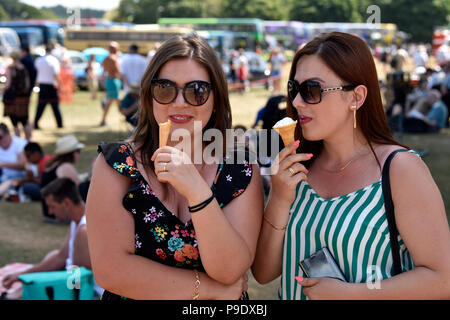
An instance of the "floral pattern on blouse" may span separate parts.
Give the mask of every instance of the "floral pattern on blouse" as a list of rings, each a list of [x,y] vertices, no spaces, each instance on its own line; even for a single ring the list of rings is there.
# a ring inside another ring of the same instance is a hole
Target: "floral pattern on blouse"
[[[132,214],[135,224],[135,254],[168,265],[181,268],[196,269],[204,272],[199,251],[194,227],[191,220],[184,223],[164,206],[150,186],[140,173],[135,165],[135,159],[131,147],[126,144],[109,143],[99,145],[99,152],[103,153],[106,161],[113,169],[132,180],[131,186],[123,198],[123,206]],[[211,188],[221,208],[243,193],[250,182],[252,174],[252,167],[247,160],[242,164],[228,164],[225,157],[224,162],[219,164],[216,177]]]

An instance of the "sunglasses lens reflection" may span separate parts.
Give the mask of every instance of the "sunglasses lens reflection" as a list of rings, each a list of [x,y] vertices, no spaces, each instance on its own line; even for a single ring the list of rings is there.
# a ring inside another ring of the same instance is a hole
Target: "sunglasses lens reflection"
[[[205,84],[207,83],[195,82],[191,82],[185,89],[185,98],[189,104],[197,106],[204,104],[207,100],[209,96],[209,87]]]
[[[292,103],[299,93],[304,101],[309,104],[318,104],[321,100],[321,87],[319,82],[309,80],[305,81],[300,84],[295,80],[289,80],[288,85],[288,93]]]
[[[319,83],[311,81],[307,81],[300,84],[300,93],[304,100],[308,103],[316,103],[320,102],[321,88]]]
[[[154,81],[151,88],[153,98],[158,102],[162,104],[167,104],[173,101],[176,97],[177,93],[177,89],[174,85],[169,82],[165,81]]]
[[[187,103],[194,106],[199,106],[204,104],[208,100],[210,92],[210,87],[209,83],[201,81],[192,81],[186,85],[183,89],[183,95]],[[168,104],[172,102],[176,99],[178,92],[176,84],[170,81],[166,80],[156,80],[152,82],[151,90],[153,98],[158,102],[162,104]]]

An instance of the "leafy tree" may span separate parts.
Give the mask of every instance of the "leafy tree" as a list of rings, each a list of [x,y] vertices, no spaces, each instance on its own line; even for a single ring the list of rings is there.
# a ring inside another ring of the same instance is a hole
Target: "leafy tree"
[[[27,19],[55,19],[57,18],[55,14],[53,12],[45,10],[39,9],[30,5],[22,4],[20,18]]]
[[[68,11],[68,7],[67,7],[60,5],[56,5],[58,6],[48,7],[42,7],[42,10],[53,12],[58,18],[62,18],[63,19],[68,17],[69,16]],[[80,10],[81,16],[81,18],[101,18],[104,16],[105,12],[104,10],[86,9],[82,9]]]
[[[203,6],[203,1],[199,0],[182,0],[180,1],[172,1],[168,2],[163,13],[163,17],[202,17],[202,13],[204,5]]]
[[[50,11],[54,13],[58,18],[67,18],[68,14],[67,13],[67,8],[61,5],[56,5],[58,6],[50,7],[42,7],[43,10]]]
[[[22,3],[17,0],[2,0],[1,4],[4,10],[11,19],[28,19],[32,18],[41,19],[49,19],[56,18],[54,14],[45,10],[41,10],[29,5]]]
[[[434,26],[448,24],[447,17],[450,11],[450,0],[322,0],[194,0],[121,0],[114,21],[125,21],[137,23],[156,23],[160,17],[229,17],[258,18],[266,20],[294,20],[306,22],[365,22],[371,14],[366,11],[370,5],[380,6],[382,23],[390,22],[396,24],[400,30],[410,33],[415,41],[430,41]],[[17,0],[1,0],[11,6],[17,5]],[[5,11],[12,17],[11,11],[4,5]]]
[[[450,0],[417,0],[413,1],[401,0],[389,1],[385,0],[380,2],[381,14],[381,22],[392,22],[396,24],[399,29],[412,35],[412,41],[423,42],[430,42],[432,38],[433,28],[436,26],[448,25],[448,17],[450,10]]]
[[[203,1],[203,5],[202,16],[205,17],[221,17],[222,11],[222,1],[220,0],[205,0]]]
[[[20,15],[21,3],[18,2],[18,0],[2,0],[2,1],[1,5],[7,14],[11,17],[16,17]]]
[[[357,0],[344,1],[338,0],[323,0],[319,1],[307,0],[293,0],[291,6],[290,14],[289,16],[290,20],[296,20],[304,22],[358,22],[362,20],[362,18],[358,11]]]
[[[166,16],[167,9],[169,5],[173,2],[181,2],[174,0],[166,0],[168,1],[160,0],[121,0],[118,9],[118,14],[114,20],[117,21],[126,21],[141,24],[157,23],[157,20],[164,15]]]
[[[286,11],[287,13],[286,7],[287,1],[281,0],[223,0],[222,15],[223,17],[244,18],[259,18],[265,20],[285,20],[287,17]]]
[[[3,20],[5,20],[9,18],[9,15],[8,14],[2,6],[0,3],[0,21]]]

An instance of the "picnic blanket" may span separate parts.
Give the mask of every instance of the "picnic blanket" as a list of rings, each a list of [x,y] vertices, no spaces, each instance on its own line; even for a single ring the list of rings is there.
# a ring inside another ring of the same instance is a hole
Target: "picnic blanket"
[[[0,296],[6,292],[6,299],[20,299],[22,291],[22,283],[19,281],[15,282],[9,289],[4,288],[2,284],[3,279],[7,274],[23,271],[33,266],[32,264],[18,263],[13,263],[6,265],[0,269]]]

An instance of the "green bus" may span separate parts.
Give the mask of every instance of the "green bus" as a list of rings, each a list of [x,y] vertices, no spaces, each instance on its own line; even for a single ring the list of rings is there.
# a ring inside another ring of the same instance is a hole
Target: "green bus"
[[[235,48],[243,48],[254,51],[257,45],[264,46],[264,27],[263,20],[255,18],[160,18],[157,23],[161,26],[174,26],[191,28],[197,31],[216,31],[220,30],[225,31],[232,31],[235,35]]]

